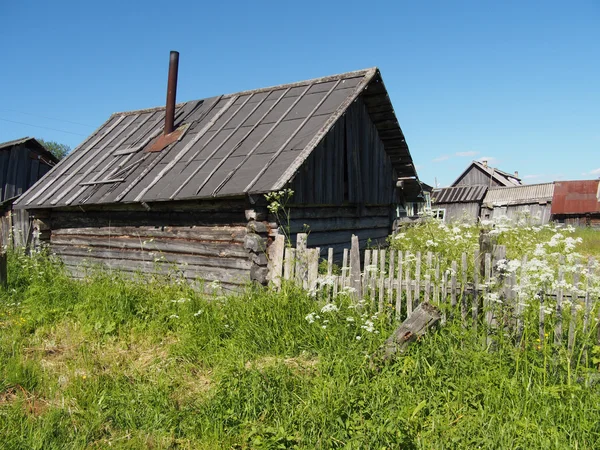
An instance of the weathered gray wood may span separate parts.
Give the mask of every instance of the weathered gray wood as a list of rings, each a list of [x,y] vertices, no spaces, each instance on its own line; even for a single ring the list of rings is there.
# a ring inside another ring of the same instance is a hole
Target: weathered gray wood
[[[434,304],[438,305],[439,307],[440,301],[440,291],[439,293],[441,279],[440,278],[440,258],[438,254],[436,254],[435,257],[435,268],[434,291]]]
[[[590,295],[591,284],[591,280],[593,276],[593,271],[594,259],[589,256],[588,261],[586,275],[586,287],[584,307],[583,335],[586,336],[587,334],[589,323],[590,314],[592,309],[591,294]]]
[[[579,272],[578,274],[579,266],[579,261],[576,259],[574,262],[576,269],[573,275],[573,288],[571,292],[571,313],[569,325],[568,340],[568,351],[572,352],[575,340],[575,336],[577,320],[578,293],[579,277]]]
[[[319,247],[315,249],[307,249],[308,271],[308,279],[307,277],[308,284],[308,288],[310,291],[314,291],[316,287],[318,275],[319,255],[320,251]]]
[[[306,289],[308,284],[307,275],[307,233],[298,233],[296,243],[296,267],[295,269],[296,283]]]
[[[558,280],[558,285],[556,301],[556,320],[554,332],[554,342],[555,346],[560,346],[562,342],[562,336],[563,308],[562,304],[563,300],[563,289],[562,284],[564,281],[564,258],[562,255],[559,257]]]
[[[290,281],[295,278],[295,274],[294,270],[295,266],[295,255],[296,249],[289,247],[285,248],[284,263],[284,280]]]
[[[378,268],[379,268],[378,264],[379,250],[373,249],[371,256],[371,270],[369,274],[369,295],[374,305],[376,300],[376,289],[378,274]]]
[[[473,283],[472,310],[473,329],[477,331],[479,318],[480,296],[479,276],[480,274],[479,268],[480,262],[479,250],[474,250],[474,260]]]
[[[412,287],[410,275],[409,253],[406,251],[406,256],[405,263],[406,261],[405,274],[405,281],[406,303],[407,319],[412,314],[413,310],[412,291]]]
[[[437,324],[441,317],[440,312],[436,307],[426,302],[422,302],[412,313],[392,334],[384,343],[382,349],[382,360],[387,361],[391,359],[398,353],[403,353],[410,344],[425,334],[431,328]]]
[[[4,289],[6,289],[8,285],[7,264],[7,255],[6,251],[2,250],[1,252],[0,250],[0,287]]]
[[[452,261],[451,266],[451,290],[450,297],[451,295],[450,304],[453,310],[454,310],[457,304],[457,294],[456,290],[457,288],[457,263],[456,261]]]
[[[418,305],[420,303],[421,293],[421,252],[416,252],[415,273],[414,294],[413,303],[413,307]]]
[[[540,348],[545,345],[545,311],[544,307],[545,297],[545,293],[543,290],[539,292],[539,300],[540,304],[539,315],[539,334]]]
[[[387,287],[388,291],[388,303],[392,308],[393,304],[394,284],[395,270],[395,256],[396,252],[391,248],[389,254],[389,259],[388,278],[389,282]]]
[[[352,289],[352,294],[355,300],[359,300],[361,293],[361,277],[360,258],[360,254],[358,236],[354,235],[352,237],[350,255],[350,285]]]
[[[370,277],[371,271],[370,273],[371,259],[371,250],[365,250],[364,255],[364,263],[363,268],[364,266],[363,277],[363,283],[362,298],[366,298],[368,293],[368,289],[370,284]]]
[[[491,255],[487,252],[484,257],[484,270],[485,288],[484,307],[486,319],[486,334],[487,332],[486,344],[489,348],[492,342],[491,335],[493,326],[494,316],[493,306],[490,300],[491,286]]]
[[[522,257],[520,273],[521,274],[520,283],[520,287],[519,292],[517,296],[515,309],[516,315],[516,341],[517,345],[521,345],[523,335],[524,327],[523,315],[524,307],[523,302],[530,300],[526,298],[526,297],[524,292],[528,283],[527,267],[528,259],[526,255]]]
[[[403,282],[402,284],[403,276],[403,255],[402,251],[398,251],[397,281],[396,290],[396,299],[395,318],[398,322],[401,318],[402,308],[402,303],[403,297],[402,290]]]
[[[425,283],[424,302],[431,302],[431,274],[432,256],[432,252],[428,251],[426,255],[426,266]]]
[[[382,249],[379,256],[380,258],[379,266],[380,270],[379,277],[379,283],[378,306],[378,310],[381,314],[384,310],[385,302],[384,304],[385,280],[385,276],[386,272],[385,268],[386,250]]]
[[[342,275],[342,283],[341,285],[342,289],[349,285],[347,281],[349,278],[350,273],[349,266],[349,252],[347,248],[344,248],[343,252]]]
[[[447,312],[446,314],[447,306],[446,307],[447,302],[448,278],[448,271],[444,270],[442,277],[441,292],[440,305],[442,308],[442,325],[445,325],[447,320]]]
[[[468,306],[466,290],[467,284],[467,256],[465,252],[463,252],[461,258],[461,317],[463,325],[466,326],[468,310]]]
[[[328,250],[327,265],[327,276],[330,280],[332,278],[333,270],[333,259],[334,257],[333,248],[329,248]],[[332,289],[330,289],[328,285],[327,288],[326,297],[328,302],[331,301]],[[333,295],[337,294],[337,280],[335,280],[333,284],[334,285],[333,289],[334,291]]]
[[[269,258],[268,266],[269,270],[268,279],[276,288],[281,288],[281,281],[283,266],[283,262],[285,247],[285,237],[282,235],[277,235],[268,250]]]

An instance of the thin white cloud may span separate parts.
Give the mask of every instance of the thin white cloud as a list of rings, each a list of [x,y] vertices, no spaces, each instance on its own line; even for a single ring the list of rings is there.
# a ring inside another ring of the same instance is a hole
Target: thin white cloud
[[[442,155],[442,156],[435,158],[431,161],[436,162],[440,162],[445,161],[451,158],[450,157],[449,155]]]
[[[596,168],[598,169],[591,170],[590,172],[586,173],[583,174],[585,175],[600,176],[600,168]]]
[[[456,151],[455,156],[460,157],[471,157],[475,156],[480,152],[474,151],[465,151],[463,152],[457,152]]]

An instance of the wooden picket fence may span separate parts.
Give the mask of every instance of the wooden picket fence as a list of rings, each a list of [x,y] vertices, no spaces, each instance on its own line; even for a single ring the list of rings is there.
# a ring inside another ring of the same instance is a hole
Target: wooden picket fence
[[[495,246],[492,253],[475,251],[472,256],[463,253],[460,262],[452,261],[447,271],[440,267],[440,258],[433,252],[411,254],[407,252],[384,249],[364,250],[362,272],[358,237],[353,235],[350,249],[344,249],[341,268],[334,274],[333,248],[328,249],[326,263],[320,261],[320,248],[307,249],[307,234],[298,234],[295,248],[285,246],[283,235],[276,238],[269,250],[269,281],[275,288],[279,288],[283,280],[301,285],[315,295],[330,300],[341,293],[348,295],[357,302],[371,302],[378,311],[398,320],[404,320],[423,301],[442,307],[444,324],[448,315],[459,315],[465,326],[485,325],[490,335],[502,328],[509,327],[520,343],[524,327],[524,312],[532,292],[524,292],[529,279],[526,272],[527,256],[520,262],[520,269],[507,272],[498,269],[498,261],[505,259],[506,251],[503,246]],[[598,274],[593,258],[589,258],[581,273],[566,274],[560,263],[557,274],[558,287],[553,290],[539,290],[536,294],[539,300],[539,340],[544,343],[546,337],[548,316],[553,315],[554,344],[562,344],[566,339],[569,350],[573,349],[576,333],[588,333],[600,321],[600,300],[590,284]],[[579,287],[569,290],[561,287],[567,280],[568,274],[570,285]],[[598,327],[596,340],[600,345],[600,327]],[[468,264],[470,256],[473,264]]]

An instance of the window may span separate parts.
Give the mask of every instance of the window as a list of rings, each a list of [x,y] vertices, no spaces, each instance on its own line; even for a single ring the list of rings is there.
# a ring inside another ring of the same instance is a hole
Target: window
[[[432,212],[434,218],[438,219],[443,221],[445,218],[445,209],[433,209]]]

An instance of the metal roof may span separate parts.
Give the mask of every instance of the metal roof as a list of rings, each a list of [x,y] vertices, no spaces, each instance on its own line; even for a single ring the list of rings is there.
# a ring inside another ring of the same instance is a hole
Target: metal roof
[[[487,205],[500,206],[539,203],[551,203],[554,191],[554,183],[543,183],[539,184],[525,185],[509,187],[490,187],[482,202]]]
[[[559,181],[555,182],[555,186],[551,209],[551,213],[560,215],[565,214],[577,214],[600,213],[600,180],[580,180],[578,181]]]
[[[360,94],[365,104],[398,176],[416,176],[414,165],[378,69],[374,68],[327,77],[177,104],[175,126],[186,129],[179,140],[160,152],[146,152],[153,139],[162,133],[164,125],[164,107],[113,114],[106,122],[63,160],[43,179],[20,198],[17,205],[21,208],[40,208],[81,205],[161,201],[220,197],[269,192],[280,189],[286,185],[333,125]]]
[[[436,189],[433,190],[432,196],[434,204],[451,203],[459,203],[480,202],[486,194],[487,186],[477,185],[471,186],[459,186]]]

